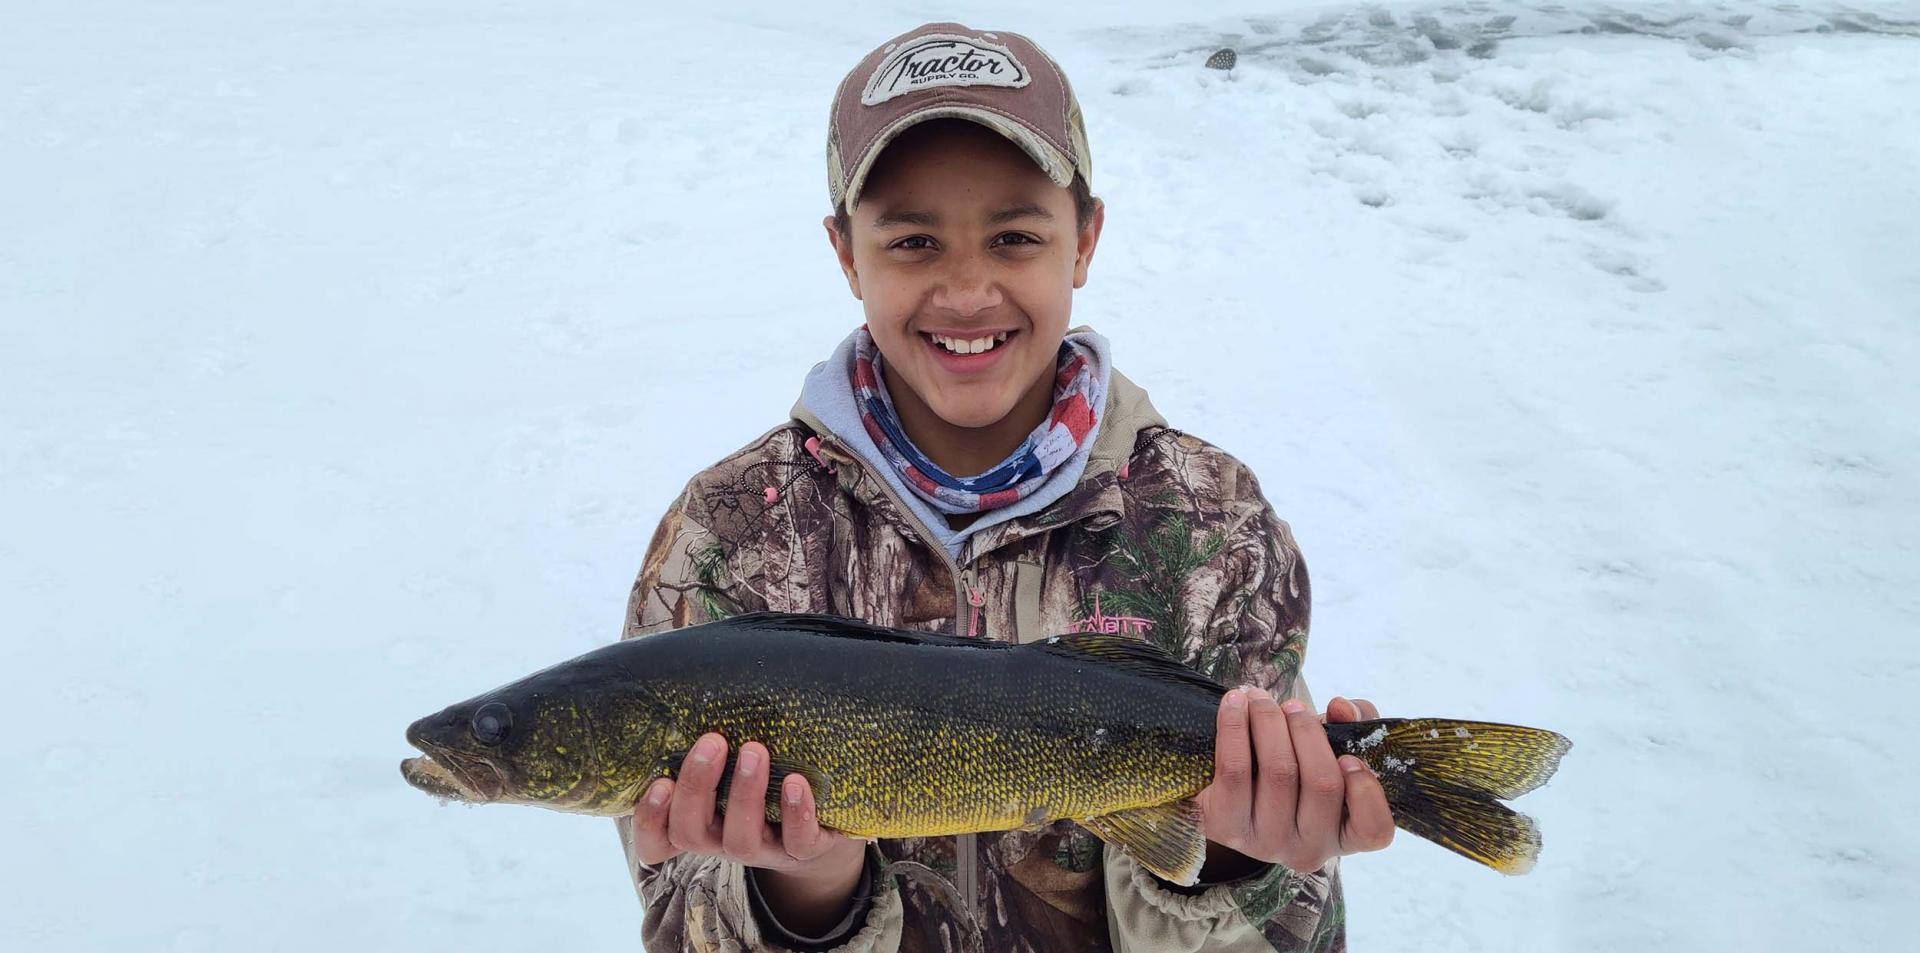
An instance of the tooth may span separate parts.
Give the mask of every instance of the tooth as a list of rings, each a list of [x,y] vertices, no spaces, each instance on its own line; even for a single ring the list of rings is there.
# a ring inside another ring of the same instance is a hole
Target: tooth
[[[996,343],[1004,342],[1008,336],[1008,332],[1001,332],[996,334],[994,339]]]

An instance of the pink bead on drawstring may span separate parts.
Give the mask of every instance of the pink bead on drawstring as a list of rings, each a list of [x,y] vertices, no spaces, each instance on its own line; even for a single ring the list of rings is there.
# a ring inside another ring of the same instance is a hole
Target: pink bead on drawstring
[[[1130,461],[1123,461],[1122,465],[1119,469],[1117,475],[1119,479],[1123,480],[1127,478],[1129,470]]]
[[[775,504],[778,500],[779,494],[776,488],[772,486],[768,486],[764,488],[764,496],[765,502],[769,505]]]

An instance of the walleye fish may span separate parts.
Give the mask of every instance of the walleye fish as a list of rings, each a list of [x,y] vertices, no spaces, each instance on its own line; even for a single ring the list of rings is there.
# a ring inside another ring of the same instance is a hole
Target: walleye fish
[[[767,818],[778,821],[780,781],[790,772],[807,777],[822,825],[857,837],[890,838],[1009,830],[1071,818],[1170,882],[1194,884],[1206,854],[1194,796],[1211,781],[1217,707],[1226,689],[1137,637],[1074,633],[1020,645],[882,627],[834,616],[760,612],[620,642],[556,665],[414,722],[405,737],[425,754],[402,762],[403,777],[419,790],[457,802],[530,804],[584,815],[624,816],[653,779],[675,776],[687,749],[705,732],[720,732],[732,747],[759,740],[771,756]],[[1535,789],[1552,775],[1571,742],[1552,731],[1476,721],[1390,718],[1325,726],[1335,753],[1356,755],[1377,772],[1398,826],[1503,873],[1522,874],[1533,866],[1542,842],[1533,820],[1498,803]]]

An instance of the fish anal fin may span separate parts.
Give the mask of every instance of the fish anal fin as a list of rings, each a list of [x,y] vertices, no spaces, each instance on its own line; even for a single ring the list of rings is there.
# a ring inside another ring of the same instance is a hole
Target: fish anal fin
[[[1196,883],[1206,855],[1206,842],[1200,830],[1201,815],[1197,803],[1189,797],[1166,804],[1126,810],[1084,819],[1079,822],[1103,841],[1122,848],[1142,866],[1164,880],[1185,886]]]

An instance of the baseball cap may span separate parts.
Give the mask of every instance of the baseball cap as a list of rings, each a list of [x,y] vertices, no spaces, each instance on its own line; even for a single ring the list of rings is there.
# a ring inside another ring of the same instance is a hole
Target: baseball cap
[[[1060,187],[1069,187],[1076,171],[1091,184],[1091,165],[1080,107],[1060,66],[1031,40],[1016,33],[977,31],[952,21],[924,24],[874,49],[844,77],[835,93],[826,148],[831,201],[853,208],[873,164],[887,144],[913,125],[934,119],[961,118],[987,126],[1017,144]]]

